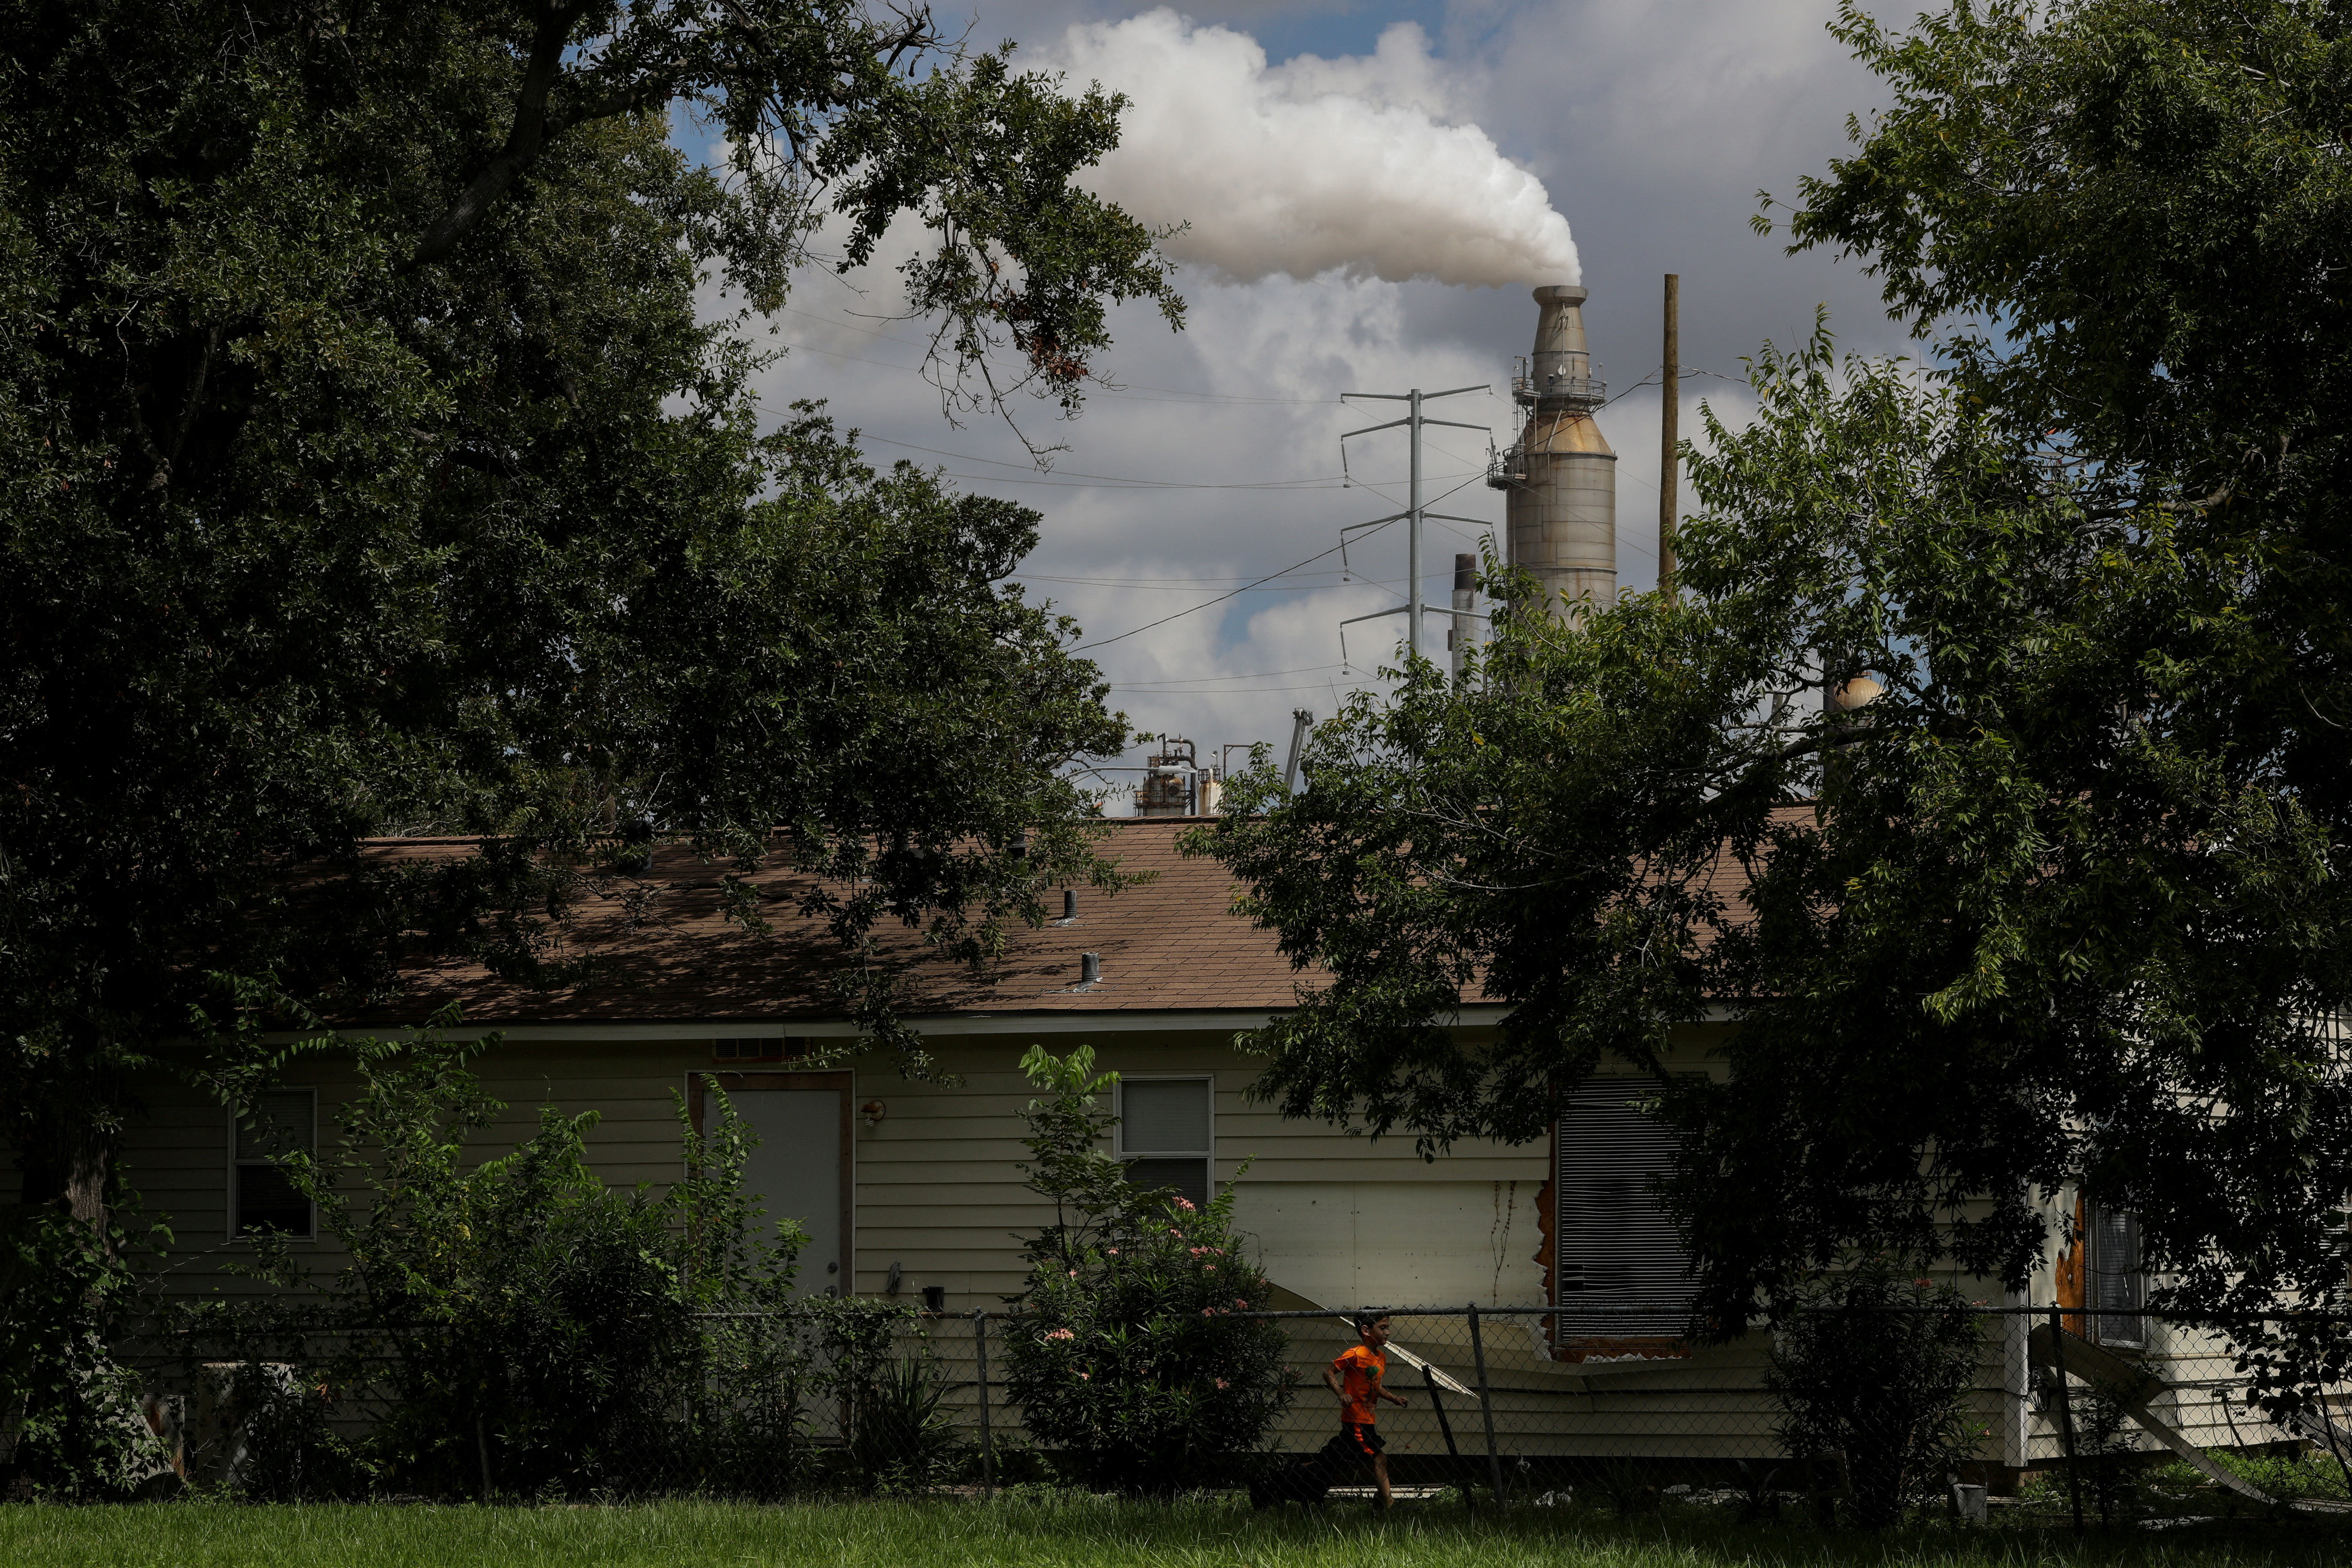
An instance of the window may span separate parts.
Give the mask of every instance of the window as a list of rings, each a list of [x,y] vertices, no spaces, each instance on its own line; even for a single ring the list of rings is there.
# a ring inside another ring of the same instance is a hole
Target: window
[[[1204,1078],[1123,1079],[1118,1086],[1117,1154],[1126,1163],[1129,1180],[1147,1187],[1171,1187],[1199,1207],[1210,1202],[1213,1152],[1212,1079]]]
[[[246,1114],[233,1119],[232,1202],[232,1236],[278,1235],[296,1239],[313,1239],[316,1224],[310,1200],[295,1187],[275,1158],[294,1152],[315,1151],[315,1091],[308,1089],[268,1091],[257,1096]]]
[[[803,1055],[801,1041],[786,1037],[718,1037],[713,1043],[714,1058],[722,1061],[779,1061]]]
[[[1593,1309],[1593,1316],[1562,1331],[1627,1339],[1679,1336],[1686,1323],[1683,1303],[1689,1300],[1688,1254],[1654,1184],[1670,1171],[1676,1150],[1675,1133],[1630,1103],[1648,1092],[1647,1079],[1589,1079],[1566,1099],[1556,1130],[1555,1294],[1559,1306]]]
[[[2094,1337],[2102,1344],[2138,1348],[2145,1343],[2145,1320],[2138,1314],[2145,1301],[2137,1216],[2126,1211],[2093,1205],[2090,1209],[2089,1305],[2094,1315]]]

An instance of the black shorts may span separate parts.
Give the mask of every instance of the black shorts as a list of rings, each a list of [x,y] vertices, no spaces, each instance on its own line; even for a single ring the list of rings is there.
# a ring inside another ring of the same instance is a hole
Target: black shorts
[[[1372,1423],[1342,1423],[1341,1439],[1350,1447],[1368,1458],[1375,1457],[1384,1449],[1385,1444]]]

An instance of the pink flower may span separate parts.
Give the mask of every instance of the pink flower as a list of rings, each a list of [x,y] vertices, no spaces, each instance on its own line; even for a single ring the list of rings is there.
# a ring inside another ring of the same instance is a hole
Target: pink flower
[[[1213,1265],[1204,1266],[1204,1273],[1213,1273],[1216,1272],[1216,1267]]]
[[[1118,1256],[1119,1250],[1114,1247],[1106,1249],[1108,1256]]]
[[[1075,1269],[1069,1271],[1068,1277],[1072,1279],[1078,1279],[1078,1271]]]
[[[1220,1390],[1226,1390],[1229,1386],[1228,1382],[1221,1377],[1213,1381],[1215,1387]]]
[[[1915,1287],[1932,1288],[1933,1282],[1930,1279],[1919,1278],[1914,1280]]]
[[[1056,1328],[1048,1331],[1043,1338],[1051,1341],[1070,1341],[1075,1339],[1074,1331],[1066,1328]]]
[[[1187,1199],[1179,1196],[1174,1201],[1176,1206],[1184,1212],[1189,1213],[1198,1212],[1196,1206]]]
[[[1077,1374],[1081,1380],[1090,1380],[1090,1373],[1081,1371]]]
[[[1214,1309],[1203,1309],[1202,1315],[1205,1317],[1211,1317],[1214,1315]]]
[[[1235,1307],[1238,1310],[1248,1310],[1248,1304],[1245,1300],[1236,1299]]]

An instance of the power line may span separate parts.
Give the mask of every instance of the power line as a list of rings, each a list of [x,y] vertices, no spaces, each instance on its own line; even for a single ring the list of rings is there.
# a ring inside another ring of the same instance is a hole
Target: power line
[[[1271,584],[1250,584],[1233,590],[1237,593],[1257,592],[1300,593],[1329,591],[1363,585],[1392,589],[1403,579],[1380,580],[1353,574],[1347,581],[1292,584],[1287,581]],[[1157,592],[1178,592],[1197,591],[1209,584],[1102,583],[1085,579],[1023,578],[1030,582],[1058,582],[1107,586],[1130,591]]]
[[[1314,476],[1298,479],[1255,481],[1192,481],[1100,475],[1071,470],[1055,470],[1044,475],[1001,476],[948,473],[951,477],[982,482],[1040,484],[1055,488],[1099,488],[1104,485],[1149,490],[1248,489],[1280,491],[1345,489],[1344,476]],[[1033,468],[1033,464],[954,452],[860,432],[859,439],[948,458],[1013,468]],[[1370,482],[1357,479],[1358,488],[1374,488]],[[772,414],[764,403],[757,405]]]
[[[1127,689],[1152,687],[1275,678],[1302,673],[1317,673],[1341,667],[1336,664],[1321,665],[1278,671],[1210,677],[1171,679],[1167,680],[1114,683],[1115,689]]]
[[[1270,574],[1244,587],[1234,589],[1209,600],[1109,637],[1077,646],[1069,650],[1074,653],[1115,643],[1222,602],[1261,584],[1270,582],[1293,571],[1339,552],[1342,546],[1336,545],[1328,550],[1274,574]]]
[[[1232,691],[1154,691],[1140,693],[1146,695],[1200,695],[1232,696],[1280,693],[1328,689],[1328,683],[1319,683],[1273,688],[1254,688]],[[1125,690],[1129,689],[1113,686],[1113,690]]]
[[[1115,385],[1104,382],[1101,389],[1109,395],[1129,396],[1133,388],[1169,395],[1165,397],[1142,397],[1137,401],[1213,401],[1254,405],[1340,405],[1339,398],[1294,398],[1259,397],[1154,387],[1137,384]],[[784,305],[783,312],[930,353],[931,345],[840,320]],[[853,358],[826,349],[787,342],[786,345],[842,358]],[[854,361],[890,368],[915,371],[920,367],[886,365],[883,362]]]
[[[1344,476],[1315,476],[1295,479],[1226,482],[1213,484],[1197,481],[1149,479],[1125,476],[1108,476],[1071,470],[1053,470],[1056,477],[1158,488],[1192,489],[1206,488],[1233,489],[1253,488],[1283,489],[1333,485]],[[1032,464],[959,453],[863,433],[862,438],[934,456],[1006,468],[1034,468]]]
[[[1123,587],[1170,586],[1206,587],[1248,583],[1257,580],[1237,576],[1172,578],[1129,578],[1116,579],[1045,574],[1022,572],[1013,574],[1031,581],[1049,582]],[[1334,573],[1328,572],[1311,574],[1318,576],[1338,575]]]

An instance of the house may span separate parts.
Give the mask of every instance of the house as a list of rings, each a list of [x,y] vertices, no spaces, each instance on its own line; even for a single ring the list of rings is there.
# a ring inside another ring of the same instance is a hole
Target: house
[[[677,1095],[698,1110],[702,1081],[713,1077],[762,1139],[750,1175],[773,1212],[803,1219],[813,1237],[801,1271],[804,1288],[860,1294],[936,1292],[950,1312],[999,1305],[1022,1284],[1017,1234],[1037,1230],[1047,1212],[1018,1172],[1029,1087],[1016,1064],[1032,1043],[1060,1052],[1086,1043],[1121,1078],[1117,1154],[1138,1162],[1138,1174],[1205,1199],[1210,1184],[1239,1180],[1241,1224],[1261,1238],[1274,1278],[1311,1301],[1528,1305],[1543,1300],[1539,1197],[1548,1175],[1543,1149],[1464,1145],[1438,1162],[1420,1161],[1408,1140],[1372,1140],[1284,1120],[1245,1096],[1256,1069],[1234,1038],[1292,1003],[1296,978],[1268,934],[1233,916],[1231,879],[1215,861],[1180,855],[1176,838],[1197,822],[1159,818],[1112,824],[1105,852],[1151,879],[1114,896],[1078,889],[1072,916],[1013,932],[1005,960],[984,977],[924,953],[912,932],[884,931],[885,950],[905,965],[903,1013],[921,1034],[943,1082],[904,1079],[887,1051],[803,1063],[857,1037],[829,985],[830,941],[786,913],[772,936],[749,935],[719,912],[719,868],[665,847],[643,879],[650,898],[590,901],[563,939],[572,955],[595,955],[610,972],[584,990],[540,992],[457,963],[422,967],[401,1014],[373,1026],[390,1034],[454,999],[464,1005],[465,1033],[497,1030],[502,1042],[478,1064],[485,1087],[509,1107],[481,1148],[528,1133],[542,1103],[601,1113],[590,1156],[610,1183],[667,1182],[678,1173]],[[158,1079],[124,1151],[131,1179],[174,1226],[178,1279],[205,1289],[256,1227],[309,1235],[308,1209],[276,1180],[261,1147],[236,1144],[227,1112],[194,1090]],[[272,1105],[273,1121],[319,1136],[351,1078],[331,1055],[302,1058]],[[388,851],[397,857],[468,854],[470,841],[407,841]],[[749,879],[772,894],[796,879],[772,868]]]
[[[1672,1157],[1670,1135],[1629,1105],[1631,1080],[1594,1079],[1566,1098],[1550,1142],[1524,1148],[1467,1142],[1424,1161],[1406,1138],[1377,1140],[1282,1118],[1247,1095],[1257,1068],[1234,1038],[1292,1005],[1301,983],[1268,934],[1235,916],[1224,868],[1178,848],[1197,820],[1152,818],[1110,824],[1104,852],[1148,879],[1115,896],[1078,889],[1066,916],[1012,935],[1003,961],[982,975],[929,956],[912,932],[883,932],[885,952],[904,975],[902,1013],[920,1033],[941,1078],[910,1080],[883,1054],[826,1055],[858,1037],[827,985],[828,941],[788,914],[765,936],[746,932],[719,911],[721,871],[677,847],[657,849],[636,896],[590,903],[563,941],[603,962],[603,977],[576,991],[535,991],[457,963],[418,969],[407,1012],[372,1026],[387,1032],[456,1000],[467,1026],[503,1037],[478,1069],[508,1112],[478,1145],[485,1157],[530,1132],[541,1104],[601,1113],[589,1153],[608,1183],[667,1183],[679,1173],[678,1105],[696,1116],[714,1081],[761,1137],[748,1178],[769,1209],[807,1225],[802,1289],[919,1301],[945,1315],[997,1312],[1023,1283],[1019,1239],[1047,1223],[1046,1205],[1023,1184],[1024,1051],[1089,1045],[1120,1077],[1115,1152],[1143,1179],[1204,1199],[1212,1184],[1235,1183],[1237,1225],[1255,1238],[1284,1307],[1557,1308],[1496,1319],[1485,1341],[1498,1446],[1507,1453],[1727,1459],[1773,1456],[1775,1413],[1759,1387],[1768,1336],[1695,1351],[1675,1340],[1675,1311],[1594,1319],[1595,1306],[1673,1298],[1682,1289],[1685,1256],[1646,1180]],[[222,1107],[175,1079],[157,1079],[125,1143],[127,1174],[172,1227],[175,1289],[257,1289],[231,1267],[268,1230],[330,1266],[309,1209]],[[2156,1359],[2210,1348],[2161,1345],[2127,1315],[2137,1287],[2128,1217],[2084,1214],[2089,1252],[2049,1256],[2032,1300],[2069,1299],[2091,1335]],[[2055,1426],[2035,1394],[2022,1322],[2010,1321],[1990,1350],[1981,1393],[1988,1459],[2014,1469],[2054,1451]],[[352,1080],[347,1062],[307,1056],[267,1105],[273,1124],[315,1142]],[[1460,1316],[1403,1321],[1397,1337],[1465,1381],[1476,1357]],[[1705,1071],[1727,1023],[1683,1030],[1672,1053],[1685,1070]],[[1419,1409],[1391,1425],[1402,1452],[1434,1451],[1442,1435]],[[1339,1327],[1306,1321],[1296,1329],[1303,1362],[1329,1353]],[[470,842],[407,840],[383,848],[390,858],[466,855]],[[1501,1009],[1470,1005],[1454,1026],[1474,1042]],[[788,892],[795,874],[771,868],[750,877],[768,893]],[[1319,1441],[1320,1408],[1294,1417],[1296,1441]],[[2192,1425],[2205,1442],[2220,1418],[2209,1405]]]

